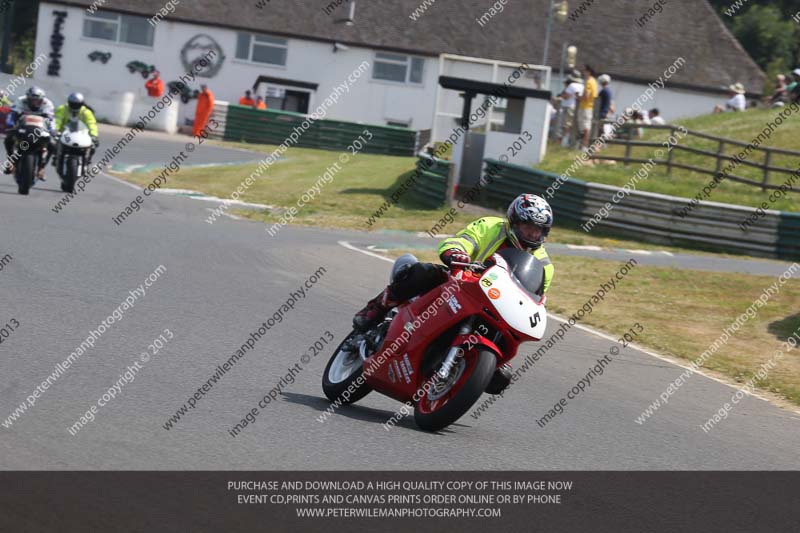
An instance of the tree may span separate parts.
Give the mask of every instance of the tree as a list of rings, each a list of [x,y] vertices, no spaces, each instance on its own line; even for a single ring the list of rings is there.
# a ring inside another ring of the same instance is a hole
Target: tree
[[[792,17],[800,17],[800,0],[745,0],[739,5],[736,0],[710,0],[711,4],[718,10],[722,19],[752,58],[763,70],[775,69],[777,65],[784,65],[788,68],[798,65],[800,57],[800,25]],[[740,6],[733,15],[726,14],[736,5]]]
[[[11,16],[10,47],[10,53],[9,62],[14,74],[19,74],[33,60],[35,36],[39,4],[39,0],[29,0],[24,2],[16,0],[2,12],[2,22],[0,22],[0,40],[5,29],[7,17]]]
[[[798,46],[797,42],[800,35],[797,31],[798,25],[791,20],[784,20],[778,8],[774,6],[764,6],[754,5],[744,13],[736,16],[733,25],[733,33],[756,62],[762,69],[766,69],[767,65],[774,60],[783,60],[784,64],[791,65],[795,63]]]

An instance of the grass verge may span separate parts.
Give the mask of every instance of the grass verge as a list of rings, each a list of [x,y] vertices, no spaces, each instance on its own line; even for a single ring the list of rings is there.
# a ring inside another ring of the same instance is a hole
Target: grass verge
[[[399,230],[423,232],[432,228],[446,213],[446,208],[431,209],[424,206],[412,188],[370,225],[368,220],[412,174],[416,158],[359,154],[345,164],[313,200],[298,209],[293,224],[363,230]],[[260,211],[236,211],[237,215],[271,224],[277,223],[288,208],[297,207],[298,201],[330,166],[338,162],[338,152],[293,147],[286,151],[286,160],[275,163],[239,198],[243,201],[270,205],[276,209]],[[188,189],[227,199],[258,165],[252,164],[230,166],[185,168],[170,178],[166,187]],[[604,248],[653,249],[671,251],[675,253],[701,253],[699,251],[618,238],[613,232],[597,227],[589,235],[574,224],[565,224],[556,214],[556,224],[550,236],[550,241],[566,244],[599,246]],[[502,214],[470,206],[457,212],[452,222],[438,233],[455,233],[483,213]],[[119,177],[145,187],[158,174],[159,168],[147,172],[113,173]],[[220,146],[246,149],[266,154],[271,153],[276,146],[214,142]]]
[[[749,143],[779,114],[779,108],[702,116],[675,122],[691,130]],[[658,166],[636,185],[636,189],[691,199],[712,179],[711,175],[674,168],[672,175],[667,174],[666,166]],[[773,203],[768,202],[771,191],[762,191],[759,187],[725,180],[713,192],[710,201],[756,207],[767,201],[772,209],[794,212],[800,211],[800,190],[795,183],[795,189]],[[611,164],[607,161],[598,161],[582,167],[572,174],[578,179],[622,187],[643,167],[641,163],[632,163],[626,166],[621,163]],[[791,116],[778,126],[763,146],[800,151],[800,122],[797,117]],[[564,173],[576,158],[579,152],[550,144],[546,159],[537,168],[558,174]],[[715,160],[705,156],[675,150],[672,155],[675,162],[715,171]],[[716,153],[719,146],[717,142],[688,136],[680,140],[677,144]],[[763,171],[740,163],[732,174],[761,182]],[[770,166],[798,169],[798,158],[775,154],[770,161]],[[646,147],[633,147],[629,156],[639,159],[657,158],[655,154],[656,148]],[[668,130],[646,130],[641,140],[664,142],[669,136]],[[624,156],[624,146],[608,145],[601,151],[601,155]],[[768,182],[779,186],[791,177],[787,174],[771,172]],[[756,151],[746,160],[753,163],[764,163],[765,153]],[[728,145],[723,153],[730,156],[738,154],[744,148]]]

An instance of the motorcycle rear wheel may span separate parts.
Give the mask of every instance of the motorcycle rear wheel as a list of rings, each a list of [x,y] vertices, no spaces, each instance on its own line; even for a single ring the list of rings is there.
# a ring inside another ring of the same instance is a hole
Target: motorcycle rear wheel
[[[423,430],[434,432],[443,429],[456,421],[468,411],[482,395],[493,376],[496,366],[496,355],[489,350],[477,350],[471,354],[467,354],[463,360],[464,368],[460,370],[457,380],[444,390],[424,389],[422,396],[415,406],[414,416],[416,424]],[[454,365],[454,369],[459,370],[458,365]]]
[[[35,180],[36,168],[36,153],[27,153],[22,158],[20,162],[20,167],[18,171],[18,193],[21,195],[28,195],[29,191]]]
[[[323,374],[322,385],[323,391],[329,400],[340,405],[345,405],[354,403],[366,396],[372,389],[363,380],[363,362],[357,350],[353,351],[342,350],[345,346],[356,333],[352,331],[335,350],[326,367]]]

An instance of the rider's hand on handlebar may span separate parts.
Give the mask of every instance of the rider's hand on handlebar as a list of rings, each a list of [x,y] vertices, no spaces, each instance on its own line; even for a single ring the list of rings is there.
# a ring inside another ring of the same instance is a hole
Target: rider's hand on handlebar
[[[460,250],[456,249],[450,249],[442,253],[441,256],[442,261],[450,268],[459,268],[452,263],[470,263],[471,259],[469,255]]]

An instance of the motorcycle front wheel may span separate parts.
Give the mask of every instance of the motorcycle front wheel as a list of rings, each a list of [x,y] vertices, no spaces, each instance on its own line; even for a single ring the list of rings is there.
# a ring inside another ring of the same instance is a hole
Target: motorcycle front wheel
[[[492,378],[496,367],[496,355],[488,350],[477,349],[458,359],[451,370],[449,378],[443,381],[437,380],[427,387],[423,387],[421,397],[415,407],[414,416],[416,424],[423,430],[432,431],[438,431],[455,422],[469,410],[481,396]]]
[[[68,157],[66,160],[66,170],[61,187],[63,192],[70,193],[74,193],[74,186],[78,176],[78,161],[76,157]]]
[[[36,171],[36,154],[32,152],[24,155],[20,162],[20,167],[18,171],[18,193],[21,195],[28,195],[30,189],[34,182]]]
[[[323,391],[328,399],[338,405],[345,405],[353,403],[363,398],[372,390],[363,380],[363,371],[362,360],[356,347],[350,345],[352,338],[357,334],[353,330],[335,350],[326,367],[323,374],[322,385]]]

